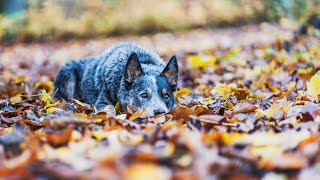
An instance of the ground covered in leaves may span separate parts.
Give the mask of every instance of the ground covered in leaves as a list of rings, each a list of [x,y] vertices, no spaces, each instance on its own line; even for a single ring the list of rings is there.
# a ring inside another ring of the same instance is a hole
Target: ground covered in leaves
[[[20,178],[111,179],[213,179],[217,178],[236,179],[316,179],[320,177],[320,108],[319,104],[320,84],[320,54],[319,33],[316,29],[308,35],[299,35],[290,30],[272,26],[262,25],[258,27],[214,32],[209,31],[195,31],[190,34],[162,34],[134,39],[157,50],[164,57],[170,57],[173,52],[177,55],[181,69],[179,82],[180,89],[175,94],[178,105],[167,114],[154,117],[146,117],[143,111],[133,112],[129,109],[122,113],[118,105],[106,112],[97,112],[94,106],[76,100],[72,103],[51,98],[53,91],[52,82],[61,63],[69,58],[97,54],[107,47],[109,40],[92,42],[78,42],[24,45],[1,47],[0,77],[0,173],[2,177]],[[213,34],[220,34],[229,36],[221,39]],[[188,47],[181,49],[172,47]]]

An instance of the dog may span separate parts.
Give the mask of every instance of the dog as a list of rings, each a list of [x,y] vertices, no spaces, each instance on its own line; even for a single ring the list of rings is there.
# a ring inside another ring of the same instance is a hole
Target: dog
[[[133,42],[128,42],[115,45],[105,51],[101,55],[94,57],[87,57],[78,61],[72,60],[63,65],[58,72],[54,82],[54,97],[70,101],[72,99],[81,99],[90,104],[94,104],[100,112],[108,105],[114,105],[118,102],[121,102],[122,108],[125,111],[128,105],[132,110],[137,111],[142,109],[150,116],[166,113],[175,106],[175,102],[173,92],[177,90],[178,74],[178,64],[176,56],[172,56],[167,64],[155,53]]]

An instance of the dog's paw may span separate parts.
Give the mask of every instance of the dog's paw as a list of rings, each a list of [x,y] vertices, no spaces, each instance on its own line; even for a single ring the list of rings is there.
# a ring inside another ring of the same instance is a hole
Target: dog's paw
[[[116,110],[114,106],[112,105],[108,105],[106,106],[100,110],[98,111],[101,112],[106,112],[108,116],[112,117],[116,116]]]

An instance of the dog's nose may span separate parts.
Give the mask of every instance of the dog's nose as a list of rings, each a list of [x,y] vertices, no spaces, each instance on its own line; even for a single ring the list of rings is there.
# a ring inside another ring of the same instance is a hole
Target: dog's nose
[[[160,114],[166,113],[165,112],[165,110],[161,109],[155,109],[154,112],[155,115]]]

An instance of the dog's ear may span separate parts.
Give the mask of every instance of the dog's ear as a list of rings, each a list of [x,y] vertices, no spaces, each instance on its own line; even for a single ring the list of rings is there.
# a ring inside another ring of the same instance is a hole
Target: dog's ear
[[[177,60],[175,56],[172,56],[170,60],[160,75],[161,75],[167,78],[168,82],[169,82],[170,88],[172,91],[176,91],[178,78],[178,64]]]
[[[131,84],[137,77],[144,74],[140,63],[137,54],[133,52],[128,59],[127,63],[125,67],[125,70],[124,79],[127,84]]]

